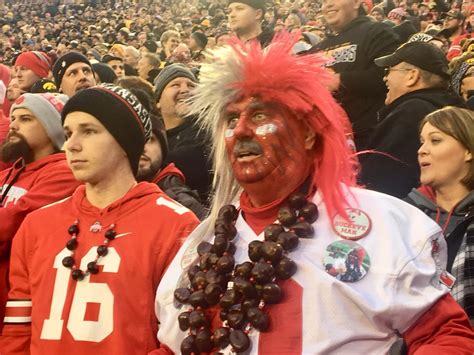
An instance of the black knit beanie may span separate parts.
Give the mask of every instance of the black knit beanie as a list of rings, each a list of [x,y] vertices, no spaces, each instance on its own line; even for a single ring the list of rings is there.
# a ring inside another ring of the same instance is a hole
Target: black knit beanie
[[[55,82],[58,88],[61,86],[62,79],[66,71],[69,66],[75,63],[81,62],[87,64],[92,68],[91,64],[88,59],[88,58],[81,54],[77,52],[71,51],[58,58],[53,67],[53,74]]]
[[[157,102],[160,100],[162,93],[166,86],[173,80],[180,77],[185,77],[196,83],[197,79],[190,69],[183,65],[184,64],[176,63],[171,65],[164,67],[155,79],[154,82],[155,86],[154,90],[155,100]]]
[[[126,153],[133,173],[136,175],[141,154],[143,153],[145,142],[151,138],[152,131],[152,127],[149,113],[140,103],[136,96],[126,89],[110,84],[102,84],[94,87],[82,90],[77,93],[69,99],[62,112],[62,121],[64,125],[65,118],[69,113],[79,111],[87,113],[93,116],[100,121],[116,140]]]

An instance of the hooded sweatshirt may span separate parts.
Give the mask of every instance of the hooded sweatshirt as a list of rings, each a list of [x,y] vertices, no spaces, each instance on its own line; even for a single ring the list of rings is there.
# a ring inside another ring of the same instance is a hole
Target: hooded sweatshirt
[[[450,273],[455,258],[458,252],[467,226],[466,221],[474,221],[474,191],[472,191],[454,207],[451,211],[447,211],[436,205],[435,199],[436,197],[431,187],[423,186],[417,189],[412,189],[405,200],[420,209],[431,218],[439,224],[442,228],[446,238],[448,249],[448,256],[447,269]]]
[[[67,164],[64,153],[57,153],[45,157],[29,164],[25,164],[21,158],[10,168],[0,172],[0,325],[2,324],[4,308],[8,290],[8,270],[11,242],[20,225],[27,214],[41,207],[59,200],[71,195],[80,183],[76,180]]]
[[[156,338],[158,322],[154,314],[154,298],[159,281],[184,239],[198,223],[196,217],[187,209],[169,199],[156,185],[142,181],[122,197],[103,209],[91,205],[86,198],[84,186],[80,186],[71,197],[30,214],[22,225],[13,242],[10,279],[11,283],[3,333],[0,339],[0,347],[7,355],[15,349],[23,349],[17,354],[69,354],[73,355],[94,354],[111,354],[122,355],[146,354],[158,346]],[[108,254],[98,259],[99,270],[98,274],[88,275],[81,281],[72,281],[71,270],[62,265],[63,258],[72,255],[65,245],[71,238],[67,230],[77,219],[79,232],[77,236],[78,245],[74,252],[74,265],[83,270],[97,257],[97,247],[104,243],[104,233],[113,227],[118,235],[108,243]]]

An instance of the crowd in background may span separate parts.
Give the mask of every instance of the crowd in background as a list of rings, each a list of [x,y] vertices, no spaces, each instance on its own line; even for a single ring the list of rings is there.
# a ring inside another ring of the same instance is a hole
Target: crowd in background
[[[0,143],[6,139],[13,124],[11,113],[20,107],[35,108],[34,100],[24,105],[20,95],[32,93],[61,93],[68,97],[101,83],[111,83],[130,90],[152,115],[152,139],[147,143],[138,167],[138,180],[156,183],[171,197],[192,210],[201,221],[205,218],[209,209],[212,175],[208,135],[194,126],[193,117],[187,117],[187,106],[192,100],[193,89],[199,83],[200,67],[207,59],[206,53],[227,45],[236,36],[243,41],[258,40],[264,48],[281,32],[289,32],[297,36],[292,51],[296,57],[320,53],[329,72],[334,79],[327,87],[339,103],[348,143],[358,160],[359,185],[402,199],[418,207],[442,227],[448,242],[447,269],[459,280],[451,293],[474,323],[474,161],[474,43],[474,0],[451,1],[395,0],[330,0],[314,1],[292,0],[244,0],[240,1],[216,0],[69,1],[0,1]],[[2,159],[0,169],[7,181],[12,175],[4,171],[18,169],[11,159]],[[242,16],[237,4],[243,3],[259,13],[257,18]],[[0,208],[8,203],[8,190],[1,190]],[[58,142],[52,150],[56,153],[62,148]],[[14,234],[20,223],[16,223],[10,232]],[[449,145],[439,148],[442,141]]]

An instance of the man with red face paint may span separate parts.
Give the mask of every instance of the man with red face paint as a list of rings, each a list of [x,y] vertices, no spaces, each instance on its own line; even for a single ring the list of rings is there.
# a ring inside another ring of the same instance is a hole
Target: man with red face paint
[[[354,187],[354,163],[345,139],[341,111],[327,89],[331,77],[323,68],[324,60],[317,55],[291,56],[291,49],[295,41],[286,34],[281,34],[263,51],[257,43],[243,43],[235,40],[230,47],[214,49],[212,62],[203,65],[191,110],[198,115],[202,127],[213,133],[214,191],[210,216],[188,238],[169,267],[158,288],[156,299],[157,316],[160,321],[158,338],[162,347],[153,354],[210,352],[264,354],[387,353],[402,335],[410,354],[445,353],[471,354],[474,350],[474,337],[466,315],[448,293],[453,280],[445,271],[446,245],[439,228],[424,215],[401,201],[379,193]]]

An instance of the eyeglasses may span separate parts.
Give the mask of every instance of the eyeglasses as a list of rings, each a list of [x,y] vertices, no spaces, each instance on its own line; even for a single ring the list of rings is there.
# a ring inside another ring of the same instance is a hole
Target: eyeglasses
[[[400,69],[390,67],[386,67],[385,69],[384,67],[384,76],[386,76],[392,71],[410,71],[414,69],[404,69],[400,68]]]

